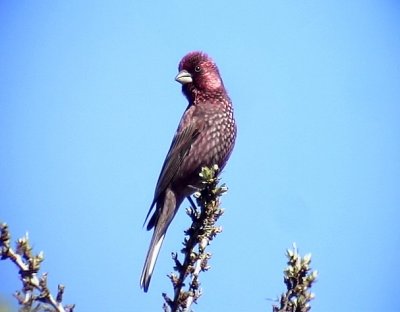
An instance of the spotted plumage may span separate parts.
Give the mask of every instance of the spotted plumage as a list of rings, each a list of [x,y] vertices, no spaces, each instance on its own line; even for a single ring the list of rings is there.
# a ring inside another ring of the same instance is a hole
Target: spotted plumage
[[[233,149],[236,137],[236,125],[234,120],[232,103],[226,91],[218,69],[212,59],[202,52],[191,52],[182,59],[179,65],[179,72],[175,79],[182,84],[182,91],[189,103],[182,117],[165,160],[157,183],[153,200],[146,219],[151,215],[147,225],[148,230],[154,229],[152,238],[142,273],[140,285],[147,292],[156,261],[167,230],[180,205],[184,199],[192,194],[197,189],[201,187],[201,183],[199,175],[201,167],[217,164],[222,171]]]

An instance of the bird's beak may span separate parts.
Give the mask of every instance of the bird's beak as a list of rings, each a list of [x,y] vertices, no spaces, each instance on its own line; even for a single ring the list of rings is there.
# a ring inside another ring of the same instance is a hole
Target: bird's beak
[[[191,75],[188,71],[184,70],[183,70],[178,73],[178,74],[175,78],[175,80],[183,85],[188,84],[186,83],[191,83],[193,80]]]

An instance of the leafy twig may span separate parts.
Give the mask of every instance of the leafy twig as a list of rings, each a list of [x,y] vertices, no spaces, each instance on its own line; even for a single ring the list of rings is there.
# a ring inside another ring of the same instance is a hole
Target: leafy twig
[[[64,290],[64,285],[58,285],[58,292],[56,298],[52,296],[47,285],[47,272],[40,277],[36,276],[40,269],[40,265],[44,259],[43,251],[36,255],[32,254],[32,248],[29,243],[28,234],[17,240],[15,251],[10,244],[11,237],[6,223],[0,224],[0,260],[10,259],[18,268],[20,277],[22,282],[22,291],[17,291],[14,295],[19,302],[21,312],[36,311],[40,311],[73,312],[74,305],[63,306],[62,301]]]
[[[293,249],[287,249],[286,256],[288,259],[288,265],[284,271],[284,282],[287,288],[286,293],[282,294],[279,301],[280,305],[279,306],[273,306],[273,312],[307,312],[311,310],[310,302],[315,296],[310,290],[318,275],[318,271],[313,271],[310,266],[311,260],[311,254],[308,254],[303,257],[299,255],[296,245],[293,243]]]

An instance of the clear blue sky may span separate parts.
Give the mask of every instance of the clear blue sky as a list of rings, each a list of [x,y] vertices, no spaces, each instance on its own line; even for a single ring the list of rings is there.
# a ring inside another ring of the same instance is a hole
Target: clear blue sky
[[[226,212],[220,222],[225,231],[210,245],[212,270],[201,276],[204,293],[195,311],[271,311],[271,301],[283,291],[282,272],[285,266],[284,250],[296,241],[301,253],[313,253],[313,266],[320,271],[313,311],[395,311],[397,306],[400,246],[400,3],[396,1],[276,1],[203,1],[199,2],[177,1],[143,2],[133,1],[0,1],[0,220],[9,223],[14,240],[28,231],[35,250],[45,252],[43,271],[49,272],[49,280],[54,292],[58,283],[66,284],[65,302],[77,304],[77,311],[161,311],[161,292],[173,293],[166,277],[173,265],[169,252],[181,249],[182,232],[190,222],[182,209],[171,226],[161,253],[148,295],[139,290],[139,277],[151,235],[142,228],[161,166],[186,103],[174,78],[180,58],[191,50],[203,50],[215,59],[234,104],[239,131],[236,147],[222,178],[231,190],[222,199]],[[16,269],[10,262],[0,262],[0,296],[13,302],[12,293],[21,288]]]

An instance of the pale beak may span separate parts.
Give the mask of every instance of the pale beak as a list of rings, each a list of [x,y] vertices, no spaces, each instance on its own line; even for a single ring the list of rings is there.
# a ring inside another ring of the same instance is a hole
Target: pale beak
[[[184,70],[183,70],[178,73],[178,74],[175,78],[175,80],[183,85],[188,84],[186,83],[191,83],[193,80],[191,75],[188,71]]]

